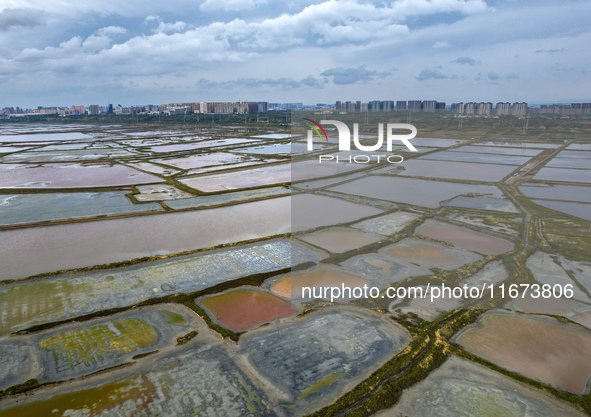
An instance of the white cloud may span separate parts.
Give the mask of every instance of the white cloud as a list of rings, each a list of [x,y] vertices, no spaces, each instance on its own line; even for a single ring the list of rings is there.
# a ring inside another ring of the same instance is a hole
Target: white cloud
[[[206,0],[198,7],[203,11],[213,12],[222,10],[227,11],[237,11],[251,9],[268,2],[265,0]]]
[[[398,15],[406,16],[404,17],[450,12],[458,12],[464,14],[472,14],[486,11],[489,8],[484,0],[399,0],[393,3],[392,10]]]
[[[146,22],[157,21],[159,25],[152,31],[155,33],[174,33],[181,32],[188,28],[188,26],[184,21],[179,21],[172,23],[167,23],[162,20],[159,16],[149,15],[145,20]]]
[[[438,41],[434,43],[433,48],[437,49],[446,48],[450,48],[451,45],[450,45],[448,41]]]
[[[86,51],[93,52],[102,50],[108,48],[112,45],[112,37],[125,34],[127,31],[125,28],[116,26],[108,26],[97,30],[82,43],[83,49]]]

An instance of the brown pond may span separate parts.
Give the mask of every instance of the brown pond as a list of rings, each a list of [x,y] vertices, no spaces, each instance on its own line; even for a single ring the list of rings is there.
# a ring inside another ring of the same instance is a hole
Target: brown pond
[[[423,242],[418,239],[406,239],[393,246],[384,248],[383,253],[424,266],[429,267],[437,267],[445,269],[449,269],[444,267],[453,265],[454,268],[479,258],[475,254],[473,259],[469,259],[463,256],[463,251],[452,248],[447,248],[437,244],[429,242]],[[464,254],[469,255],[469,253]]]
[[[291,220],[290,210],[291,202],[289,196],[233,205],[214,209],[180,212],[138,217],[12,230],[0,232],[0,280],[24,277],[40,273],[109,263],[155,255],[163,255],[253,239],[289,232]]]
[[[291,316],[297,313],[297,309],[289,302],[270,293],[261,291],[245,290],[238,290],[207,298],[202,301],[203,306],[209,310],[222,325],[236,331],[242,331],[258,325],[278,318]]]
[[[557,322],[551,319],[500,314],[490,314],[480,318],[480,327],[469,329],[460,334],[456,341],[462,347],[472,353],[509,370],[553,386],[559,389],[577,394],[583,394],[586,390],[587,381],[591,373],[591,333],[573,326]]]
[[[329,229],[326,229],[307,235],[299,237],[300,239],[335,253],[341,253],[349,250],[358,248],[378,241],[382,239],[381,236],[352,229],[342,228],[333,228]]]
[[[432,222],[419,228],[419,233],[425,236],[444,241],[468,250],[472,250],[480,253],[490,255],[499,254],[509,250],[514,246],[511,242],[501,239],[489,236],[460,227],[434,222]]]
[[[580,304],[572,300],[568,299],[549,297],[551,298],[534,298],[528,295],[528,296],[516,298],[514,304],[515,309],[527,313],[549,314],[556,315],[566,315],[575,312],[577,308]]]
[[[309,272],[284,278],[274,283],[271,288],[274,293],[287,298],[296,299],[302,298],[302,287],[340,287],[344,285],[347,287],[362,287],[370,282],[345,273],[328,269],[317,269]]]

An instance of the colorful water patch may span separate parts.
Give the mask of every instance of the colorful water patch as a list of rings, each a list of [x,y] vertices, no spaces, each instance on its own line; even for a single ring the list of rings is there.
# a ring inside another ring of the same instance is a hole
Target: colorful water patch
[[[393,245],[387,246],[380,250],[381,253],[408,261],[424,267],[434,267],[447,270],[455,269],[461,266],[475,261],[481,258],[479,255],[454,248],[441,245],[436,243],[414,238],[407,238]]]
[[[578,394],[587,393],[587,382],[591,374],[591,333],[573,325],[562,323],[550,318],[520,316],[502,313],[491,313],[481,317],[476,327],[470,327],[461,332],[455,340],[462,348],[499,366],[566,391]]]
[[[513,244],[506,240],[490,236],[460,227],[429,220],[417,229],[417,233],[435,239],[441,240],[466,249],[489,255],[500,254],[508,251],[513,248]]]
[[[470,417],[474,416],[501,417],[521,417],[526,415],[540,417],[584,417],[585,413],[547,393],[533,388],[483,366],[459,357],[451,355],[444,364],[430,373],[427,378],[404,391],[400,399],[394,407],[377,413],[375,417],[426,416],[449,417]]]
[[[0,417],[13,417],[55,415],[82,416],[152,415],[176,417],[183,414],[200,417],[208,417],[213,415],[228,416],[275,416],[266,397],[234,363],[222,349],[204,347],[158,363],[152,370],[120,379],[98,387],[88,387],[72,392],[73,386],[65,388],[71,392],[63,393],[64,389],[47,393],[38,393],[32,398],[25,397],[11,407],[0,411]]]
[[[237,331],[243,331],[279,318],[288,317],[296,314],[297,310],[291,303],[270,293],[262,291],[246,290],[237,290],[206,298],[201,301],[202,305],[209,310],[216,320],[225,327]]]
[[[318,294],[322,294],[321,299],[330,299],[330,290],[327,297],[325,297],[322,289],[328,287],[337,287],[341,288],[343,285],[347,287],[362,287],[369,284],[368,281],[341,271],[323,268],[319,268],[311,271],[299,274],[295,274],[277,281],[271,286],[271,291],[280,296],[291,299],[309,299]],[[339,297],[337,301],[345,301],[353,297]],[[306,287],[312,289],[304,294],[303,289]]]
[[[299,239],[311,244],[315,245],[334,253],[340,253],[344,252],[374,243],[383,239],[383,237],[379,235],[368,233],[353,229],[343,228],[330,228],[299,237]]]
[[[62,274],[36,281],[16,283],[0,287],[0,311],[4,312],[0,317],[0,336],[35,325],[62,320],[91,313],[100,310],[130,306],[145,300],[179,292],[191,292],[201,290],[217,284],[250,275],[282,270],[304,262],[317,262],[322,258],[322,254],[294,241],[273,240],[234,248],[230,248],[162,260],[114,269]]]

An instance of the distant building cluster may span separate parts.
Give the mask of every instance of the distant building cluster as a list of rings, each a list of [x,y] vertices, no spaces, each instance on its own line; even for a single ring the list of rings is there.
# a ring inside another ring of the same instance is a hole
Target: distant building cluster
[[[591,115],[591,103],[571,103],[573,104],[562,105],[564,104],[540,105],[540,114],[565,115]]]
[[[69,107],[38,107],[34,109],[24,109],[17,107],[5,107],[0,112],[0,118],[46,115],[72,116],[79,115],[137,115],[141,114],[162,115],[217,114],[253,114],[271,111],[318,110],[345,112],[349,113],[360,112],[385,112],[402,111],[410,113],[435,113],[450,112],[458,117],[501,117],[505,116],[524,117],[528,114],[528,105],[524,102],[498,102],[495,106],[490,102],[465,102],[454,103],[447,107],[445,102],[433,100],[410,100],[406,101],[380,100],[373,100],[368,102],[356,101],[338,101],[334,104],[327,104],[305,105],[301,102],[289,103],[249,102],[207,102],[173,103],[157,105],[125,106],[109,104],[105,107],[95,104],[87,106],[81,105],[73,105]],[[548,115],[565,117],[576,116],[591,116],[591,103],[574,103],[543,105],[530,109],[542,115]]]
[[[469,116],[485,116],[489,117],[494,116],[505,116],[524,117],[527,113],[527,103],[523,102],[516,102],[512,104],[508,102],[501,102],[497,103],[493,112],[493,106],[491,102],[469,102],[465,103],[462,102],[458,103],[453,103],[451,106],[451,110],[454,114]]]
[[[87,106],[81,105],[73,105],[70,107],[39,107],[33,110],[29,109],[24,110],[17,107],[5,107],[2,112],[5,117],[20,117],[32,115],[58,115],[62,116],[116,114],[125,115],[147,114],[162,115],[182,115],[198,113],[225,114],[250,114],[269,111],[270,107],[268,102],[194,102],[190,103],[173,103],[169,104],[136,106],[124,107],[120,105],[114,106],[110,104],[107,106],[100,106],[95,104]]]
[[[270,110],[280,111],[293,110],[297,110],[304,109],[304,106],[305,107],[303,103],[270,103],[269,106]]]
[[[445,111],[446,107],[446,103],[433,100],[427,100],[423,101],[419,100],[403,101],[397,101],[387,100],[383,101],[376,100],[368,102],[354,101],[336,101],[335,108],[337,111],[346,112],[374,112],[383,111],[387,112],[392,111],[402,111],[417,112],[432,113]]]
[[[481,102],[453,103],[448,109],[445,102],[433,100],[420,100],[398,101],[387,100],[383,101],[376,100],[367,102],[355,101],[336,101],[335,107],[336,111],[345,112],[402,111],[413,113],[438,113],[449,111],[461,116],[481,116],[485,117],[502,116],[507,116],[524,117],[527,113],[528,105],[524,102],[519,103],[499,102],[494,108],[492,102]]]

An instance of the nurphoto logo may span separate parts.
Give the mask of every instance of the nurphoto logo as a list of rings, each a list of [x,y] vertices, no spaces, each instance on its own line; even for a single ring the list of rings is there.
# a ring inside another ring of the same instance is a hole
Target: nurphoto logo
[[[343,122],[335,120],[322,120],[318,123],[311,119],[303,119],[313,124],[307,124],[312,130],[308,130],[307,135],[307,151],[313,151],[313,130],[317,133],[321,140],[328,142],[328,137],[322,125],[333,125],[337,129],[339,136],[339,151],[347,151],[351,150],[351,133],[349,127]],[[417,130],[415,126],[409,124],[397,123],[386,123],[386,150],[392,153],[393,146],[393,142],[398,141],[402,142],[410,152],[419,152],[409,141],[417,136]],[[336,160],[336,162],[363,163],[367,163],[373,160],[379,162],[383,159],[391,163],[402,163],[403,157],[399,155],[391,155],[387,156],[382,154],[362,155],[344,157],[336,155],[319,155],[319,162]],[[373,145],[364,145],[360,143],[358,123],[353,123],[353,130],[352,141],[356,149],[365,152],[373,152],[382,148],[384,141],[384,123],[378,123],[378,141]],[[408,130],[412,133],[406,134],[394,134],[395,130]]]

